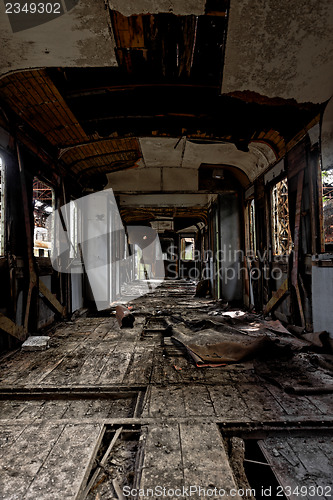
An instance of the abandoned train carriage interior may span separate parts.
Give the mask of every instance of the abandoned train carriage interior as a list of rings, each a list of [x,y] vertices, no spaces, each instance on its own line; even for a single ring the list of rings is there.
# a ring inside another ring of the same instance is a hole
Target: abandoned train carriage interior
[[[158,498],[161,487],[166,498],[192,497],[281,498],[330,498],[333,494],[333,436],[332,432],[333,388],[333,6],[331,0],[169,0],[82,0],[61,2],[61,14],[37,24],[7,13],[1,3],[0,154],[0,452],[1,460],[0,497],[7,499],[67,499]]]

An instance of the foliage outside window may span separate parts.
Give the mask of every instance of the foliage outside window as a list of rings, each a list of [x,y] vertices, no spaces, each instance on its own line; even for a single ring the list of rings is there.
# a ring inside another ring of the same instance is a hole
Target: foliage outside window
[[[323,216],[324,232],[325,244],[333,244],[333,171],[322,171],[323,196]]]

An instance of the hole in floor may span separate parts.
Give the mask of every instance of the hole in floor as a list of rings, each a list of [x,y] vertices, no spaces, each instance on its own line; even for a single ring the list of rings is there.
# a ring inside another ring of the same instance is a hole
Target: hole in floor
[[[133,426],[106,426],[105,433],[100,447],[97,454],[94,465],[87,482],[86,489],[86,500],[95,500],[97,496],[101,500],[108,500],[111,498],[119,498],[117,488],[122,492],[125,486],[132,488],[135,482],[135,472],[137,468],[138,452],[141,433],[141,426],[131,425]]]
[[[279,484],[270,465],[267,461],[259,446],[257,441],[252,439],[244,440],[245,446],[244,470],[249,483],[256,493],[256,500],[266,499],[268,497],[272,499],[279,498],[281,500],[288,498],[281,492],[277,497],[276,494],[278,491]]]

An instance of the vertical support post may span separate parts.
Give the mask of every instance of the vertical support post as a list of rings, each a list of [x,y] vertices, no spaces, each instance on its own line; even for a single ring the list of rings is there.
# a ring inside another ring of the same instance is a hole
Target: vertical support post
[[[27,242],[28,265],[29,273],[29,286],[28,290],[25,314],[24,321],[24,332],[27,333],[28,329],[29,319],[31,304],[33,288],[37,285],[37,278],[34,267],[33,250],[33,242],[31,228],[30,211],[31,207],[29,206],[26,183],[24,171],[19,147],[17,142],[16,144],[17,156],[20,175],[21,186],[22,194],[22,199],[24,212],[25,222],[25,226]]]
[[[304,170],[301,170],[298,175],[298,176],[296,203],[295,224],[294,239],[293,266],[291,274],[291,282],[295,289],[297,298],[298,304],[301,320],[301,324],[304,329],[305,326],[305,320],[301,298],[299,286],[298,281],[298,265],[299,251],[300,229],[301,212],[302,200],[303,188],[304,174]]]

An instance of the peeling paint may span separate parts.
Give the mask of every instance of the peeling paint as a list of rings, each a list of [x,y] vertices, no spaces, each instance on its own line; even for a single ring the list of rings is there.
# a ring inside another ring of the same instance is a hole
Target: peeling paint
[[[5,13],[4,3],[0,1],[0,26],[2,49],[0,56],[0,73],[4,74],[8,72],[23,69],[41,67],[51,67],[58,66],[62,67],[89,66],[93,67],[117,65],[114,49],[114,42],[108,26],[108,15],[103,2],[88,0],[81,0],[78,5],[69,12],[45,24],[16,33],[12,33],[8,18]]]
[[[228,93],[239,91],[251,91],[272,98],[278,97],[288,99],[295,99],[299,102],[321,103],[330,98],[333,92],[333,4],[331,0],[299,0],[292,2],[284,0],[231,0],[229,16],[225,59],[224,78],[221,92]]]
[[[206,0],[181,0],[183,1],[175,0],[127,0],[126,2],[123,0],[109,0],[109,6],[111,10],[115,10],[126,16],[143,14],[168,13],[172,13],[176,15],[204,15],[205,7]]]
[[[234,144],[196,144],[177,138],[141,138],[140,143],[145,165],[137,168],[131,172],[130,178],[127,171],[108,174],[109,186],[119,192],[128,192],[132,191],[143,192],[158,190],[167,191],[189,191],[198,189],[198,169],[202,163],[234,166],[245,172],[251,182],[277,160],[273,151],[268,145],[259,142],[249,143],[249,152],[239,151]],[[160,173],[163,169],[163,183],[160,187]]]

